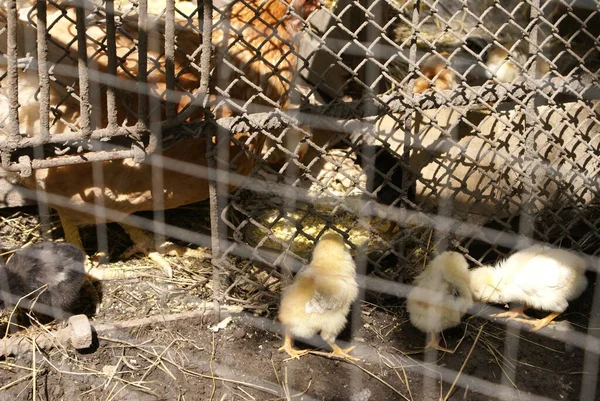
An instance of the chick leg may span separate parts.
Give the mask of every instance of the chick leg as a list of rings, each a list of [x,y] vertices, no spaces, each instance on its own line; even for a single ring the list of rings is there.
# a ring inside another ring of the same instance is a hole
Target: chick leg
[[[328,345],[332,348],[333,352],[329,353],[327,356],[331,358],[331,357],[335,357],[352,361],[359,361],[360,359],[351,356],[349,353],[351,351],[356,347],[354,346],[344,349],[340,348],[336,343],[332,342],[328,342]]]
[[[132,247],[125,251],[121,257],[127,258],[137,253],[141,253],[147,256],[159,266],[169,278],[173,275],[171,264],[161,255],[166,254],[183,257],[189,257],[203,260],[211,257],[210,254],[202,250],[188,249],[169,242],[165,242],[157,247],[154,246],[154,240],[152,235],[141,229],[125,224],[121,224],[126,232],[134,243]]]
[[[86,253],[81,238],[81,237],[77,223],[66,214],[60,210],[57,210],[63,230],[66,242],[76,246],[86,254],[86,271],[88,271],[100,264],[107,258],[104,252],[99,252],[91,259]]]
[[[425,350],[430,349],[435,349],[443,352],[450,353],[454,353],[454,350],[449,349],[441,346],[439,343],[439,337],[437,333],[433,332],[432,332],[428,334],[429,340],[427,344],[426,344],[424,348]]]
[[[541,319],[515,319],[516,321],[534,326],[531,330],[531,332],[535,332],[545,327],[551,323],[556,317],[560,315],[560,313],[554,312],[552,312],[547,316]]]
[[[288,332],[285,335],[284,345],[277,350],[279,351],[283,351],[287,352],[289,356],[293,359],[298,358],[303,355],[307,354],[310,351],[306,350],[298,350],[293,347],[293,341],[291,336]]]
[[[516,317],[528,318],[528,317],[525,313],[525,311],[529,308],[523,305],[518,307],[513,308],[508,311],[496,314],[491,315],[491,317],[498,318],[507,318],[508,320],[512,320],[518,318]]]
[[[391,237],[394,233],[397,227],[398,227],[396,222],[395,221],[391,221],[389,227],[384,234],[387,237]]]
[[[72,244],[76,246],[82,250],[84,250],[83,245],[80,234],[79,229],[76,223],[62,212],[57,210],[61,223],[64,233],[65,241]]]

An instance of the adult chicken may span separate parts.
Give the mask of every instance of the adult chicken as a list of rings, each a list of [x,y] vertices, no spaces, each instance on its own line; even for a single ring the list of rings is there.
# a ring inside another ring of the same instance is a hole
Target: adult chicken
[[[232,83],[227,92],[231,99],[237,99],[237,103],[257,103],[274,107],[285,107],[288,101],[290,87],[296,70],[298,38],[303,26],[299,18],[305,18],[319,6],[318,0],[292,0],[291,4],[280,0],[239,0],[230,4],[220,25],[216,25],[212,42],[222,42],[224,51],[218,53],[214,77],[216,86],[225,81]],[[49,202],[50,206],[58,211],[67,241],[82,247],[78,227],[96,224],[96,217],[80,207],[102,203],[107,209],[120,212],[125,215],[140,211],[156,210],[155,199],[162,199],[162,209],[169,209],[207,199],[209,194],[207,179],[172,169],[164,169],[163,174],[164,187],[158,192],[152,185],[153,168],[150,164],[136,163],[130,159],[125,159],[37,170],[33,176],[23,180],[23,185],[32,188],[36,187],[48,193],[66,198],[69,205]],[[264,141],[263,135],[238,134],[230,144],[230,159],[235,161],[232,171],[246,175],[252,171]],[[170,160],[206,167],[206,138],[184,140],[161,152],[167,168]],[[140,230],[124,225],[134,244],[135,249],[142,251],[166,268],[167,263],[153,248],[151,238]],[[225,106],[217,106],[217,113],[224,116],[238,113],[232,101]],[[184,249],[170,247],[158,247],[158,251],[174,250],[179,254],[203,257],[203,253],[191,253]],[[97,57],[95,65],[101,70],[105,67],[106,57]],[[100,174],[104,177],[102,186],[95,182],[94,177]],[[119,217],[106,216],[108,221],[122,221]],[[136,24],[126,25],[130,31],[136,29]],[[176,65],[176,71],[184,68]]]

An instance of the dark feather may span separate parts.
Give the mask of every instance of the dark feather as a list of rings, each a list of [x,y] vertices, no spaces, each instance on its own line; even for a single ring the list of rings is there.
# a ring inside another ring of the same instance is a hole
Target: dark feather
[[[416,198],[416,187],[415,178],[401,165],[401,161],[390,149],[380,146],[369,145],[362,147],[360,152],[357,156],[356,162],[362,165],[367,175],[367,191],[376,196],[377,201],[384,204],[399,207],[403,207],[412,208]],[[403,190],[403,181],[405,177],[408,184],[406,190]]]
[[[16,252],[0,270],[0,307],[12,307],[18,304],[21,309],[31,309],[41,315],[65,320],[79,297],[79,292],[84,281],[84,262],[85,258],[83,252],[73,245],[62,243],[55,243],[47,242],[22,249]],[[18,300],[31,293],[25,300]]]

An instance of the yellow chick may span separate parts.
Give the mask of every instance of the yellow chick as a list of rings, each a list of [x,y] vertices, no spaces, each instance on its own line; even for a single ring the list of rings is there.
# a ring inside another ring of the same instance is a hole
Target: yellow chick
[[[486,59],[485,61],[488,78],[493,78],[495,81],[505,83],[513,83],[519,76],[523,76],[527,73],[517,64],[509,59],[509,53],[499,47],[494,47],[486,53]],[[516,62],[524,66],[526,66],[527,56],[520,51],[520,49],[516,48],[510,54]],[[550,70],[550,66],[543,60],[539,59],[537,63],[537,77],[542,77]]]
[[[429,339],[425,349],[432,348],[447,352],[453,351],[440,346],[438,334],[444,330],[458,325],[468,308],[472,306],[472,297],[469,285],[470,278],[467,261],[462,254],[455,252],[443,252],[431,261],[413,283],[413,287],[407,298],[407,309],[410,315],[410,320],[413,325],[422,331],[428,333]]]
[[[342,349],[335,343],[335,339],[345,326],[351,305],[358,295],[358,285],[356,281],[356,266],[349,251],[345,247],[343,239],[338,233],[327,233],[321,237],[314,249],[311,262],[302,269],[296,276],[293,283],[283,292],[278,316],[285,328],[285,344],[278,350],[287,352],[293,359],[310,352],[306,350],[301,351],[294,349],[292,337],[309,338],[320,332],[321,336],[334,351],[328,355],[353,360],[357,360],[348,354],[354,347]]]
[[[585,276],[586,262],[583,258],[573,252],[542,245],[536,245],[515,253],[505,260],[499,262],[495,265],[478,268],[471,271],[471,288],[474,298],[479,301],[491,303],[501,303],[520,302],[523,306],[492,316],[497,317],[507,317],[534,326],[532,331],[536,331],[546,326],[568,307],[568,302],[580,296],[587,286],[587,280]],[[542,319],[515,319],[519,316],[527,318],[524,312],[529,308],[551,311],[549,315]]]

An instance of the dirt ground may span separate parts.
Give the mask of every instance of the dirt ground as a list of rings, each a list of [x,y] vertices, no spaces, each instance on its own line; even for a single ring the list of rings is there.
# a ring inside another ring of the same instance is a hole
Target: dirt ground
[[[283,342],[276,319],[276,302],[265,302],[263,309],[240,303],[223,306],[221,319],[201,312],[210,298],[211,264],[207,261],[197,261],[173,257],[169,259],[175,267],[173,279],[166,279],[147,259],[133,259],[111,265],[129,264],[145,270],[145,277],[100,282],[83,290],[84,294],[95,293],[86,301],[100,304],[83,308],[98,329],[96,344],[84,352],[62,347],[0,359],[0,400],[275,400],[279,399],[372,401],[383,400],[578,400],[584,383],[594,382],[599,372],[593,367],[598,355],[598,344],[591,341],[587,345],[596,349],[586,354],[581,338],[586,332],[600,338],[599,327],[588,328],[596,278],[591,276],[588,290],[559,318],[560,322],[535,335],[518,326],[487,318],[490,310],[481,310],[465,319],[462,325],[444,333],[448,348],[458,346],[454,354],[431,351],[420,353],[426,337],[409,323],[402,299],[392,299],[377,305],[369,298],[353,307],[351,323],[340,339],[352,341],[357,362],[340,361],[310,354],[293,361],[277,350]],[[2,249],[11,248],[7,238],[22,244],[39,240],[35,209],[15,215],[15,211],[1,211]],[[600,389],[596,389],[596,396],[588,399],[600,399]],[[116,244],[122,251],[128,244]],[[60,229],[54,232],[60,239]]]

